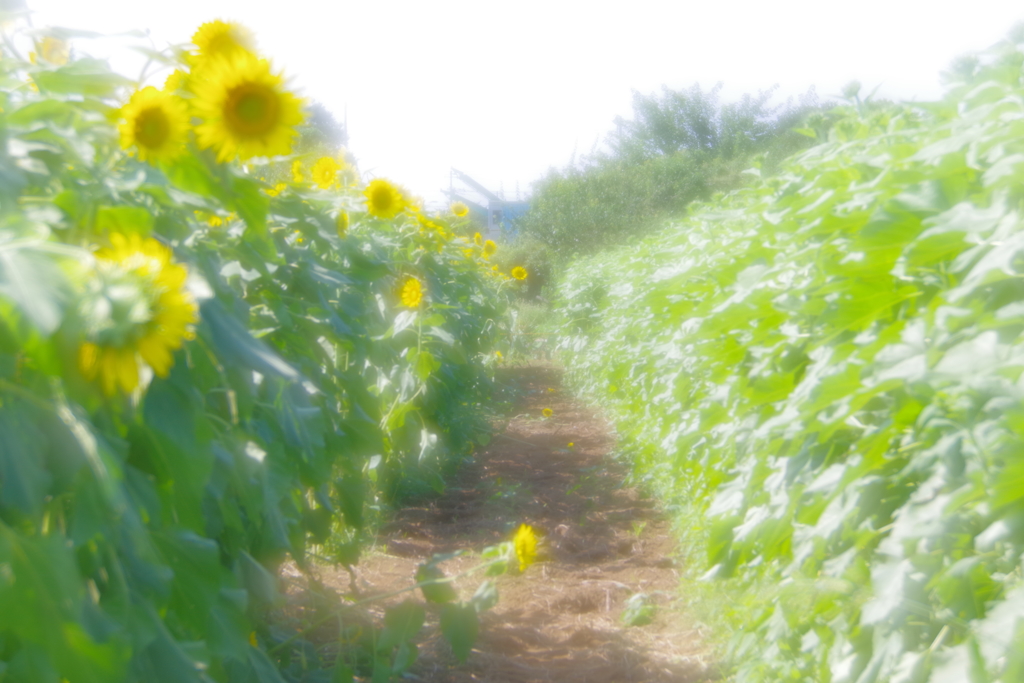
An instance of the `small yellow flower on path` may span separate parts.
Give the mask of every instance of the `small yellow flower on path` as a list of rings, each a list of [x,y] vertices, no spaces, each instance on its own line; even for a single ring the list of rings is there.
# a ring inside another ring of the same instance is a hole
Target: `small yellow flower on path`
[[[518,529],[514,537],[513,542],[515,552],[519,565],[520,572],[525,571],[527,567],[534,563],[537,557],[537,553],[538,539],[532,527],[526,524],[521,524]]]
[[[414,277],[409,277],[405,282],[402,288],[400,296],[402,304],[410,308],[414,308],[418,306],[422,299],[422,287],[420,281]]]
[[[548,418],[552,417],[553,413],[553,410],[549,408],[544,408],[542,412],[543,417]]]
[[[574,448],[574,442],[569,442],[567,446],[569,449]]]
[[[519,280],[525,280],[527,277],[527,271],[522,266],[517,266],[512,269],[510,274],[515,278]]]
[[[555,389],[551,387],[548,387],[547,390],[550,393],[554,393],[555,391]]]

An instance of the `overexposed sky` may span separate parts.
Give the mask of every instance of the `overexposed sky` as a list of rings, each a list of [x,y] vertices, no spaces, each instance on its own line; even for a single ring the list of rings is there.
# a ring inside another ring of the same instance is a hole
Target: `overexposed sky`
[[[459,0],[375,1],[288,0],[266,3],[249,0],[28,0],[36,26],[51,25],[112,33],[147,28],[156,47],[187,42],[200,23],[215,19],[239,21],[255,33],[260,51],[287,75],[300,95],[323,102],[340,120],[347,114],[351,148],[365,176],[387,177],[439,206],[453,166],[509,198],[529,193],[530,185],[552,167],[564,167],[574,152],[585,153],[610,130],[615,116],[630,116],[631,89],[649,93],[662,87],[683,88],[698,82],[705,90],[722,81],[725,101],[778,84],[781,98],[816,87],[820,97],[837,94],[853,78],[887,98],[926,100],[940,97],[939,73],[956,55],[988,48],[1024,18],[1024,6],[1017,0],[975,0],[969,3],[928,0],[861,0],[843,3],[812,0],[685,2],[678,0],[633,0],[630,4],[574,0],[495,2]],[[78,50],[111,59],[115,67],[134,77],[126,45],[139,40],[75,41]]]

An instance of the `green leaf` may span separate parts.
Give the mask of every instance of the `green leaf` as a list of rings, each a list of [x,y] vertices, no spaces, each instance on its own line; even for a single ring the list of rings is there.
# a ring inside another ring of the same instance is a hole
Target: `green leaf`
[[[650,597],[644,593],[636,593],[629,598],[623,611],[620,617],[620,622],[627,626],[642,626],[652,623],[656,611],[655,607],[650,601]]]
[[[81,95],[104,98],[113,97],[120,88],[128,87],[133,84],[131,80],[111,72],[105,61],[85,58],[77,60],[55,70],[35,72],[32,77],[41,90],[56,94],[71,95]]]
[[[254,338],[246,327],[233,316],[228,313],[216,298],[203,301],[201,317],[203,326],[208,330],[208,335],[216,348],[220,359],[226,364],[243,366],[266,375],[277,376],[287,380],[295,381],[300,378],[299,373],[289,364],[262,342]]]
[[[464,605],[456,603],[448,603],[442,607],[440,615],[440,623],[442,634],[450,644],[454,655],[460,663],[464,663],[467,659],[478,636],[479,630],[479,623],[477,612],[472,605]]]
[[[147,237],[151,234],[154,223],[154,217],[150,211],[141,207],[121,206],[102,206],[97,209],[96,218],[96,230],[102,233],[138,234],[143,237]]]
[[[237,175],[233,177],[231,196],[228,203],[230,208],[236,211],[245,222],[247,226],[247,232],[260,239],[266,238],[267,230],[267,213],[269,206],[269,198],[261,190],[261,184],[248,178]]]
[[[16,509],[32,518],[38,518],[41,514],[45,498],[50,490],[52,478],[45,466],[44,454],[47,437],[36,427],[24,408],[15,405],[0,411],[0,434],[5,435],[0,441],[0,509]]]
[[[412,361],[416,369],[416,373],[420,380],[425,382],[434,372],[441,368],[441,363],[429,352],[425,350],[412,353]]]
[[[398,605],[386,608],[384,616],[384,627],[377,641],[377,651],[389,651],[407,641],[412,640],[422,628],[425,620],[425,611],[423,606],[410,600],[406,600]]]
[[[58,125],[65,127],[69,126],[74,117],[75,109],[71,103],[53,99],[46,99],[41,101],[31,102],[17,109],[9,114],[8,121],[12,126],[25,126],[40,121],[52,121]]]
[[[334,668],[331,679],[331,683],[355,683],[354,673],[352,669],[342,663],[337,663]]]
[[[499,596],[496,583],[492,580],[485,580],[480,585],[472,597],[470,603],[479,614],[494,607],[498,604]]]
[[[436,603],[449,603],[458,600],[458,595],[450,582],[433,583],[446,578],[444,572],[433,564],[423,564],[418,567],[415,578],[426,600]]]
[[[15,244],[10,242],[4,243],[4,235],[0,234],[0,297],[5,297],[17,305],[20,312],[44,335],[51,335],[62,322],[67,287],[65,277],[50,255],[39,252],[29,243]]]

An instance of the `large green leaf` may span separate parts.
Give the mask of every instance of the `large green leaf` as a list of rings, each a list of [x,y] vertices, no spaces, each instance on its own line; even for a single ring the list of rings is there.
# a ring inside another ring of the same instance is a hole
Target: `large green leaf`
[[[455,658],[460,662],[466,661],[478,636],[479,630],[479,623],[477,612],[472,605],[465,605],[457,603],[448,603],[441,608],[440,621],[442,633],[451,646]]]

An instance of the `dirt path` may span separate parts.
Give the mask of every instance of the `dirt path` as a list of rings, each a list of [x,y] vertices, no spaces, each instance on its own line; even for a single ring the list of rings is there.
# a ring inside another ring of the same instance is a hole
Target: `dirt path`
[[[442,497],[422,506],[407,508],[381,530],[378,551],[360,561],[357,583],[361,596],[382,594],[410,585],[418,563],[436,553],[482,548],[509,539],[520,522],[530,523],[546,534],[546,558],[521,575],[500,577],[500,604],[482,615],[479,639],[465,664],[458,665],[438,632],[436,611],[428,607],[428,621],[418,660],[407,677],[432,683],[532,683],[536,682],[645,683],[710,681],[717,678],[698,629],[686,622],[677,599],[678,570],[667,525],[650,502],[622,485],[626,468],[607,457],[614,443],[604,423],[562,391],[557,368],[531,366],[507,370],[503,379],[519,385],[523,397],[504,430],[464,468]],[[655,610],[651,624],[628,627],[619,620],[629,598],[642,593]],[[350,576],[342,569],[321,568],[320,581],[340,593],[349,593]],[[477,559],[460,557],[443,564],[449,576],[475,564]],[[481,579],[472,576],[455,583],[464,599],[472,594]],[[542,418],[543,408],[552,408],[552,418]]]

